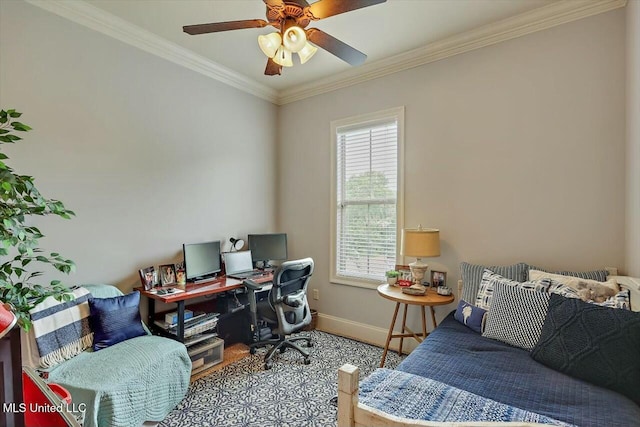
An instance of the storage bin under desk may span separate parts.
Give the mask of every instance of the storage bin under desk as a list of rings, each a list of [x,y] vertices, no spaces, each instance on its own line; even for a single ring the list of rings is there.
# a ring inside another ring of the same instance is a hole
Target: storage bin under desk
[[[201,371],[222,362],[224,357],[224,340],[214,337],[214,338],[193,345],[188,348],[188,353],[192,362],[192,375],[196,374]]]

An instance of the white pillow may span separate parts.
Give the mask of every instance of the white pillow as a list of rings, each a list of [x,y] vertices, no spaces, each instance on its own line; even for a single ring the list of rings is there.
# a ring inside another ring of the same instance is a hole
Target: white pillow
[[[599,282],[595,280],[585,279],[572,276],[567,276],[535,270],[529,270],[529,280],[531,281],[546,278],[553,280],[569,287],[576,291],[580,296],[580,298],[586,301],[593,300],[597,302],[602,302],[616,295],[621,290],[614,278],[604,282]]]

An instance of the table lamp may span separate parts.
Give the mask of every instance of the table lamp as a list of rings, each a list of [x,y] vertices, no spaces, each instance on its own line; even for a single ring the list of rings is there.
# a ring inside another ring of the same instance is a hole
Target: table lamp
[[[415,262],[409,264],[414,283],[421,285],[428,267],[428,265],[421,259],[425,257],[435,257],[440,256],[440,250],[439,229],[422,228],[420,224],[417,229],[403,229],[401,248],[401,256],[416,257]]]
[[[17,319],[13,312],[8,309],[8,305],[3,305],[5,304],[0,303],[0,339],[9,332],[17,322]]]

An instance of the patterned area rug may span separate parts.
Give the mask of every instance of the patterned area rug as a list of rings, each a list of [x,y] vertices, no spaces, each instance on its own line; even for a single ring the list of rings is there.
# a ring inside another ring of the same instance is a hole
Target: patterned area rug
[[[277,353],[272,370],[264,370],[263,357],[267,349],[259,349],[255,355],[243,358],[193,382],[185,399],[167,417],[159,426],[210,426],[277,427],[337,426],[337,409],[329,401],[337,395],[337,369],[347,362],[360,367],[361,379],[374,371],[379,365],[382,353],[382,348],[318,331],[305,332],[311,336],[315,345],[310,348],[311,365],[304,365],[302,356],[291,348],[283,354]],[[386,368],[395,368],[402,359],[396,352],[388,352],[385,364]]]

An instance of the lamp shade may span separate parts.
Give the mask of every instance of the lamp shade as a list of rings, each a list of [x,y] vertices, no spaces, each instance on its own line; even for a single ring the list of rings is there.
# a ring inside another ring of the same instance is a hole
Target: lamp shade
[[[301,64],[302,64],[306,63],[317,51],[319,49],[308,42],[306,42],[305,46],[298,53],[300,60]]]
[[[258,43],[260,48],[265,55],[270,58],[273,58],[277,50],[281,45],[282,40],[280,35],[277,31],[267,35],[262,35],[258,36]]]
[[[283,37],[283,44],[289,51],[294,52],[298,52],[304,48],[307,41],[305,31],[301,28],[297,26],[292,26],[285,30]]]
[[[276,64],[287,67],[293,67],[292,55],[291,51],[287,50],[284,46],[280,46],[277,51],[275,55],[272,59]]]
[[[8,309],[7,306],[0,303],[0,338],[7,334],[13,327],[16,323],[17,319],[13,312]]]
[[[435,257],[440,256],[440,248],[439,229],[422,228],[421,226],[415,229],[403,229],[401,248],[401,255],[405,256],[418,258],[429,257]]]

